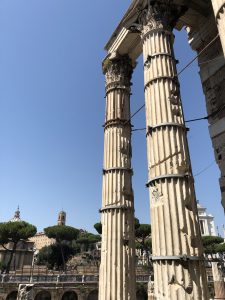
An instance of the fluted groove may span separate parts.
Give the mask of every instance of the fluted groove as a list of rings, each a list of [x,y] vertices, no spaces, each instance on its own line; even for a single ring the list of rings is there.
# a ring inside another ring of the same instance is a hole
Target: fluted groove
[[[151,208],[153,257],[165,257],[154,260],[154,296],[156,300],[188,300],[195,299],[204,300],[208,299],[206,276],[202,259],[203,252],[197,216],[197,209],[190,161],[185,127],[178,79],[173,47],[174,38],[171,25],[176,17],[176,10],[178,6],[174,6],[168,1],[155,1],[143,12],[140,18],[143,46],[145,95],[148,163],[150,204]],[[176,258],[183,255],[187,255],[192,258],[188,261],[181,261]]]
[[[214,284],[215,295],[215,299],[218,299],[225,300],[225,283],[224,281],[222,272],[221,267],[218,263],[219,262],[212,262],[212,272]],[[215,256],[217,255],[213,255]],[[218,257],[214,257],[216,258]]]
[[[217,24],[220,37],[222,46],[223,47],[224,57],[225,55],[225,0],[212,0],[212,4],[214,11],[215,16]]]
[[[104,300],[108,299],[115,300],[136,300],[135,286],[134,245],[134,207],[133,200],[131,158],[131,137],[130,114],[130,82],[132,71],[131,60],[127,56],[105,61],[104,72],[106,76],[106,105],[104,135],[104,150],[103,177],[101,221],[102,221],[102,243],[100,273],[99,288],[99,299]]]

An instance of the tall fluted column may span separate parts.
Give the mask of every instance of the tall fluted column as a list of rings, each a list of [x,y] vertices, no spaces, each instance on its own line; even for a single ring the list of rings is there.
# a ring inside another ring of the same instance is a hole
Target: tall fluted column
[[[223,49],[224,55],[225,57],[225,0],[212,0],[212,3],[216,20],[220,37]]]
[[[111,59],[106,59],[103,63],[103,70],[106,77],[106,105],[104,149],[103,188],[102,197],[102,207],[101,211],[102,233],[101,259],[99,285],[99,300],[136,300],[135,281],[135,258],[134,235],[134,208],[132,184],[131,151],[131,135],[130,112],[130,95],[131,77],[133,69],[131,62],[128,56],[124,56]]]
[[[177,18],[181,15],[184,8],[174,4],[169,0],[151,1],[147,8],[139,16],[139,22],[143,46],[146,116],[148,164],[149,178],[148,184],[150,196],[152,231],[154,278],[154,295],[156,300],[188,300],[195,299],[202,300],[208,299],[208,292],[203,257],[203,252],[199,227],[193,179],[186,135],[187,131],[184,122],[176,64],[173,47],[174,37],[172,30]]]

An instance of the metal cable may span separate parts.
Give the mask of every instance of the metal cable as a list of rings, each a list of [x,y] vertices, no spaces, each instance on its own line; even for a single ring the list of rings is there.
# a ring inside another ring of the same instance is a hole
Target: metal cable
[[[198,57],[214,43],[219,36],[219,34],[217,34],[216,37],[213,38],[194,58],[185,66],[177,73],[177,76],[181,75],[193,62],[197,60]],[[130,118],[126,123],[130,121],[131,121],[132,118],[145,107],[145,104],[143,104],[138,110],[134,112]],[[208,62],[204,62],[202,63],[206,63]]]

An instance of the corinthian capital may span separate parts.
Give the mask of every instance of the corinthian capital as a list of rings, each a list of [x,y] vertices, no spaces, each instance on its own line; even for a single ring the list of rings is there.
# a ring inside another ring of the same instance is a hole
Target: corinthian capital
[[[132,77],[133,69],[132,62],[128,55],[123,55],[125,56],[118,56],[114,58],[110,59],[111,58],[106,58],[103,62],[103,73],[105,74],[106,78],[106,85],[110,83],[119,83],[128,86],[130,85],[131,75]]]
[[[173,4],[173,0],[150,0],[146,9],[142,10],[139,15],[138,19],[138,23],[140,27],[138,29],[144,34],[151,30],[158,29],[163,29],[172,31],[177,21],[182,14],[186,11],[187,7],[184,5]]]

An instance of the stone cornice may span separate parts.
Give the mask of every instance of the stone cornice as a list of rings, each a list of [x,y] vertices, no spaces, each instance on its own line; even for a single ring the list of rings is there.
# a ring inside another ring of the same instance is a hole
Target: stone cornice
[[[133,0],[130,6],[119,24],[116,29],[107,43],[105,49],[109,55],[115,52],[121,55],[128,54],[134,63],[138,57],[142,52],[142,45],[140,35],[138,32],[132,32],[128,29],[134,24],[137,23],[138,17],[141,11],[147,7],[148,1],[146,0]],[[180,30],[182,27],[187,26],[194,28],[198,25],[198,20],[201,18],[208,18],[208,14],[213,14],[211,4],[211,0],[174,0],[173,2],[178,5],[186,5],[188,2],[188,10],[183,16],[179,18],[176,24],[176,29]]]

